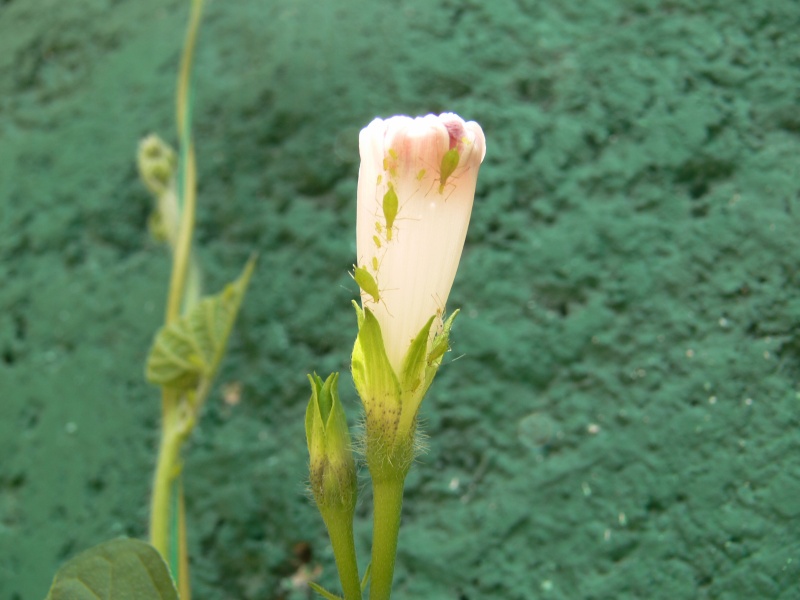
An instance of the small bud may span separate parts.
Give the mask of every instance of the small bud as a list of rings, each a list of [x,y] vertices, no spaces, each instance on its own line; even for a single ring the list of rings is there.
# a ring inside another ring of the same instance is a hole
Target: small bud
[[[160,242],[167,241],[174,248],[177,242],[180,225],[180,212],[176,189],[176,176],[178,165],[177,154],[169,145],[156,135],[152,134],[140,140],[137,157],[137,162],[140,176],[145,185],[155,198],[156,204],[149,220],[149,229],[154,238]]]
[[[174,150],[158,136],[152,134],[140,140],[137,156],[137,162],[141,178],[150,191],[157,197],[167,192],[175,175],[177,167],[177,156]]]
[[[357,478],[346,417],[338,395],[338,373],[333,373],[324,382],[316,374],[308,376],[312,391],[306,414],[305,426],[310,460],[309,467],[311,488],[316,502],[324,518],[328,510],[354,510],[357,493]]]

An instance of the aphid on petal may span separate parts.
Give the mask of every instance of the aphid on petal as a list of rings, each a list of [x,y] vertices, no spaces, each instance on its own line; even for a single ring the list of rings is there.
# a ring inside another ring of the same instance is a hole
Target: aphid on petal
[[[440,178],[439,193],[442,194],[448,179],[451,176],[458,166],[460,158],[460,154],[456,147],[447,151],[442,158],[440,169]]]
[[[382,206],[385,220],[386,232],[386,237],[387,241],[391,241],[392,237],[392,229],[395,219],[397,216],[399,204],[397,194],[392,185],[389,185],[388,191],[384,194]]]
[[[373,301],[377,304],[381,300],[378,286],[376,281],[366,268],[355,266],[352,276],[363,292],[372,297]]]

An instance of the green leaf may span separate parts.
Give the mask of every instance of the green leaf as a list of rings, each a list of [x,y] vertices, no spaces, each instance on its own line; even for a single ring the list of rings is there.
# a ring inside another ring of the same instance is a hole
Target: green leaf
[[[308,582],[311,589],[321,596],[327,600],[343,600],[342,598],[331,593],[326,590],[318,584],[314,582]]]
[[[224,353],[227,341],[233,326],[255,265],[255,258],[250,258],[240,277],[218,294],[203,299],[186,314],[157,333],[147,361],[146,378],[152,383],[185,391],[194,391],[202,382],[211,383]]]
[[[46,600],[178,600],[178,595],[166,565],[159,553],[147,543],[134,539],[117,539],[95,546],[71,559],[57,572]]]

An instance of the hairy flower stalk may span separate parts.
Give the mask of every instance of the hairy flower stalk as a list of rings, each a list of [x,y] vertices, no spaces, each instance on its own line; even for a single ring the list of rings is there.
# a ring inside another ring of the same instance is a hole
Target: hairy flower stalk
[[[360,134],[361,165],[359,175],[357,209],[357,264],[352,275],[361,289],[361,307],[356,306],[360,330],[352,354],[352,369],[355,385],[365,407],[366,458],[373,484],[374,524],[370,592],[370,600],[386,600],[390,597],[404,480],[413,459],[417,416],[420,404],[435,375],[448,346],[449,330],[456,312],[444,321],[445,306],[453,283],[467,232],[479,167],[485,155],[485,138],[479,125],[449,113],[415,118],[403,116],[374,120]]]

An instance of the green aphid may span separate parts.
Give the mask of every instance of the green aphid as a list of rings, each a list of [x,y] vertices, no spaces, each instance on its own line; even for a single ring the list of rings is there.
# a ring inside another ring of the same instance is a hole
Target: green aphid
[[[380,239],[377,235],[374,235],[373,237],[373,241],[378,249],[380,249],[382,246]]]
[[[439,193],[442,194],[444,190],[447,180],[454,172],[458,166],[460,159],[460,154],[456,148],[454,148],[447,151],[442,158],[440,169],[440,180]]]
[[[380,295],[377,283],[373,276],[369,272],[365,267],[354,267],[353,278],[362,290],[371,297],[376,303],[380,301]]]
[[[388,190],[384,196],[382,205],[386,227],[386,237],[389,242],[392,238],[392,230],[393,224],[398,212],[399,206],[398,198],[393,186],[389,186]]]

